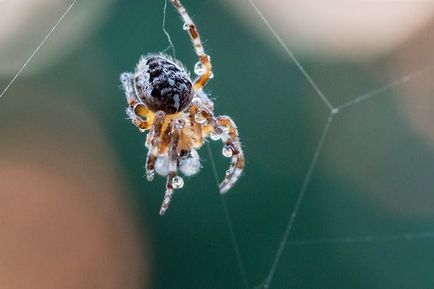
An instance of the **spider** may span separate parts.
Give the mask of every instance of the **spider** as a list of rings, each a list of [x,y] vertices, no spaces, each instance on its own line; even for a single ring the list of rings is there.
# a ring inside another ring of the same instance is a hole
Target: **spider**
[[[146,176],[148,181],[152,181],[156,173],[162,176],[167,176],[166,189],[159,215],[165,214],[172,198],[174,189],[179,189],[183,187],[185,180],[177,174],[179,170],[184,176],[192,176],[200,170],[201,166],[198,152],[208,137],[212,140],[221,140],[224,144],[222,154],[226,157],[231,158],[230,166],[224,179],[219,186],[220,192],[225,193],[234,185],[240,176],[245,165],[245,161],[236,125],[229,116],[213,116],[214,104],[202,89],[213,76],[210,56],[205,53],[197,28],[184,7],[179,0],[170,0],[184,22],[183,30],[188,31],[199,60],[196,64],[194,70],[198,77],[193,81],[182,63],[163,53],[149,54],[140,58],[134,73],[123,73],[120,78],[128,104],[126,112],[134,125],[142,132],[147,131],[146,146],[148,150],[146,165]]]

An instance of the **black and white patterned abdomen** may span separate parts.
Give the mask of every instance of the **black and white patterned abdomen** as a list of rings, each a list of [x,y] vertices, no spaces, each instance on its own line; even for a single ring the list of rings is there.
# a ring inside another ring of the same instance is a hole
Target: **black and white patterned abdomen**
[[[155,112],[162,111],[168,114],[175,114],[185,109],[190,103],[193,97],[192,88],[192,82],[189,76],[183,67],[179,65],[169,57],[161,54],[162,55],[150,55],[142,58],[137,66],[134,78],[134,82],[137,95],[146,105],[150,109]]]

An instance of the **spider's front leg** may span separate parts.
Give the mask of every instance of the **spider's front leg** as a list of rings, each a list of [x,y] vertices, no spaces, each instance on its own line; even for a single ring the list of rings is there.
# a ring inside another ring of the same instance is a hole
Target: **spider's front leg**
[[[150,128],[153,122],[152,115],[149,110],[143,102],[137,98],[134,89],[132,85],[132,80],[133,75],[130,73],[123,73],[120,77],[121,82],[125,93],[126,99],[128,103],[127,114],[131,120],[134,125],[142,132]]]
[[[221,193],[225,193],[231,188],[232,188],[240,176],[242,172],[245,165],[245,161],[244,156],[238,134],[237,128],[235,124],[231,118],[227,116],[218,116],[214,124],[214,130],[213,135],[215,136],[214,139],[220,138],[225,145],[222,152],[225,157],[230,157],[231,161],[229,169],[226,171],[226,175],[219,187]]]
[[[148,151],[146,165],[146,176],[148,181],[152,181],[155,174],[154,170],[155,162],[157,158],[159,152],[159,148],[162,141],[162,129],[166,115],[163,111],[159,111],[155,114],[155,118],[150,131],[147,138],[147,143]]]
[[[194,81],[194,87],[197,92],[204,87],[208,81],[213,76],[212,71],[212,67],[209,55],[206,54],[198,31],[196,26],[187,12],[185,8],[182,4],[180,0],[171,0],[171,2],[181,16],[184,22],[185,27],[187,27],[190,36],[196,53],[199,59],[199,61],[195,70],[200,76]]]
[[[180,118],[171,122],[171,129],[170,133],[171,135],[170,140],[171,138],[168,155],[169,160],[168,167],[169,173],[168,171],[166,186],[166,190],[162,204],[160,210],[160,215],[164,215],[169,206],[171,200],[173,195],[173,190],[183,187],[183,179],[176,175],[177,170],[178,166],[178,159],[179,157],[177,149],[179,141],[180,136],[180,132],[184,125],[184,123]]]

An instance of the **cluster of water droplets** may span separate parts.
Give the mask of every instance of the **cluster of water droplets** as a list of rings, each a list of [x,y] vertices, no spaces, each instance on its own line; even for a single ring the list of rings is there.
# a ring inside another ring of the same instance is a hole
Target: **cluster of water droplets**
[[[222,139],[223,139],[224,142],[228,137],[229,130],[227,127],[221,126],[217,126],[209,135],[212,140],[216,141]],[[223,156],[229,158],[233,156],[233,150],[230,145],[227,144],[223,147],[222,152]]]
[[[207,70],[203,63],[202,64],[199,60],[195,65],[194,67],[194,71],[196,75],[200,76],[204,74],[206,71]],[[190,25],[188,23],[184,23],[183,26],[183,30],[187,31],[190,30]],[[213,78],[213,74],[211,71],[211,75],[210,73],[209,78]]]

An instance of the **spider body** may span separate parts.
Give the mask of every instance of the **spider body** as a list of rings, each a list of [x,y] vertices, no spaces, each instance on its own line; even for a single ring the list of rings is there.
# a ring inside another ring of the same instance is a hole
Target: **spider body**
[[[142,58],[137,66],[134,76],[134,87],[137,95],[146,105],[149,109],[155,112],[162,111],[168,114],[175,114],[185,109],[190,103],[193,97],[192,86],[192,82],[184,67],[172,59],[168,56],[160,54],[161,55],[150,55]]]
[[[222,154],[231,159],[230,166],[220,186],[220,192],[225,193],[233,186],[240,176],[244,167],[244,157],[238,135],[237,127],[229,116],[213,116],[214,104],[202,89],[212,76],[212,68],[209,56],[205,53],[196,27],[179,0],[170,0],[181,16],[192,40],[194,48],[199,60],[195,67],[197,78],[192,81],[184,66],[178,61],[164,54],[151,54],[141,58],[134,73],[123,73],[120,78],[128,104],[127,113],[133,124],[142,132],[147,132],[146,146],[148,150],[146,165],[146,176],[149,181],[153,180],[155,173],[167,177],[166,188],[163,202],[160,211],[161,216],[165,213],[172,198],[174,189],[183,188],[184,180],[178,175],[178,171],[186,176],[191,176],[199,172],[201,166],[198,151],[208,137],[213,140],[221,140],[224,144]]]

